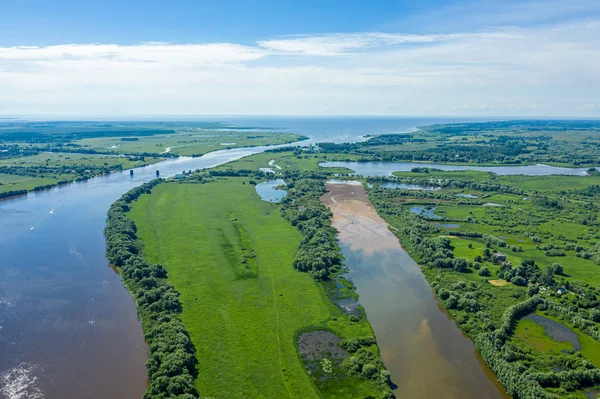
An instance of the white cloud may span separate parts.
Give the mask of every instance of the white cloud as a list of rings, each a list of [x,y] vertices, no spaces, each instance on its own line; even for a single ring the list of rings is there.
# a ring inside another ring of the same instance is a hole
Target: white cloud
[[[4,48],[0,48],[0,60],[5,61],[49,62],[64,61],[106,61],[123,64],[130,63],[158,63],[163,65],[182,66],[217,65],[226,63],[245,62],[263,57],[267,53],[259,48],[227,43],[203,44],[189,44],[179,45],[157,42],[149,42],[138,45],[124,46],[113,44],[71,44],[42,47],[32,46],[19,46]]]
[[[19,46],[0,48],[0,114],[32,113],[93,114],[119,113],[128,114],[314,114],[330,113],[347,114],[514,115],[600,116],[600,107],[596,107],[600,85],[600,23],[595,20],[581,23],[524,29],[509,27],[482,32],[462,32],[444,35],[408,35],[373,32],[275,38],[248,45],[231,43],[175,44],[152,42],[126,46],[114,44],[69,44],[43,47]]]
[[[483,38],[497,38],[507,36],[502,32],[495,32],[468,34],[422,35],[406,35],[375,32],[371,33],[333,34],[310,36],[299,36],[262,41],[258,41],[258,45],[270,50],[295,53],[306,55],[325,56],[348,55],[357,50],[375,49],[387,46],[418,44],[428,44],[476,37]]]

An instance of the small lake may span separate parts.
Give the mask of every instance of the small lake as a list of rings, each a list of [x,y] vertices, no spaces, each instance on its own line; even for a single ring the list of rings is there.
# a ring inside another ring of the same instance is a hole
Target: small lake
[[[572,330],[563,324],[543,316],[534,313],[526,316],[525,318],[531,320],[544,328],[544,332],[556,342],[567,342],[571,343],[576,351],[580,351],[581,346],[576,333]]]
[[[478,196],[477,195],[469,194],[456,194],[456,196],[464,198],[472,198],[470,199],[478,198]]]
[[[421,216],[423,216],[430,219],[442,219],[443,217],[434,213],[435,208],[426,207],[422,206],[412,206],[410,209],[411,212]]]
[[[586,168],[574,168],[554,167],[542,164],[522,166],[492,166],[488,167],[480,166],[449,165],[418,163],[376,162],[357,162],[331,161],[318,164],[319,166],[329,168],[339,167],[353,170],[355,174],[365,176],[391,176],[393,172],[407,172],[417,167],[434,169],[438,169],[444,171],[458,171],[473,170],[491,172],[500,175],[529,175],[533,176],[550,175],[587,175]],[[422,174],[425,179],[427,174]]]
[[[279,170],[283,169],[282,168],[282,167],[276,164],[275,165],[275,160],[270,160],[268,163],[269,166],[274,167]]]
[[[257,192],[262,200],[270,202],[277,203],[281,201],[287,194],[287,190],[277,189],[276,187],[287,184],[283,179],[275,179],[260,183],[255,186]]]
[[[444,224],[438,223],[437,222],[436,227],[441,227],[450,229],[455,228],[460,228],[461,226],[460,224],[450,223]]]

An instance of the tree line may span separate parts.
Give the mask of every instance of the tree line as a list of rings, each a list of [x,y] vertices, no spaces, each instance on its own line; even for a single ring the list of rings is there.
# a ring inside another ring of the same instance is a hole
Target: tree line
[[[342,259],[342,255],[336,242],[334,232],[331,226],[331,211],[319,201],[319,197],[325,193],[326,189],[322,180],[312,178],[311,174],[304,174],[297,178],[288,175],[288,194],[282,201],[282,216],[299,230],[303,237],[298,249],[293,265],[298,270],[309,273],[313,278],[319,281],[326,280],[330,274],[338,271]]]
[[[131,204],[143,194],[150,193],[153,187],[161,183],[163,179],[155,179],[129,191],[112,204],[108,212],[107,224],[105,231],[108,260],[118,268],[128,289],[135,299],[142,322],[145,340],[148,346],[149,358],[146,365],[150,383],[143,397],[147,399],[187,399],[200,398],[194,383],[197,372],[196,352],[189,335],[179,316],[182,311],[182,305],[179,299],[179,293],[172,284],[167,281],[167,271],[160,264],[152,264],[145,259],[141,251],[141,244],[138,240],[136,224],[127,215]]]

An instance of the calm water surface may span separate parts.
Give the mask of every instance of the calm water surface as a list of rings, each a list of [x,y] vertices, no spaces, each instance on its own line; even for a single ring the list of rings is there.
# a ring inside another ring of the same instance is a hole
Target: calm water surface
[[[387,162],[355,162],[331,161],[318,164],[323,167],[343,167],[354,171],[357,175],[368,176],[391,176],[393,172],[405,172],[417,167],[424,167],[448,171],[458,171],[473,170],[491,172],[500,175],[529,175],[533,176],[552,175],[586,175],[587,168],[574,168],[554,167],[542,164],[522,166],[492,166],[488,167],[468,166],[416,163],[406,162],[407,163]],[[427,174],[424,174],[423,178],[427,178]]]
[[[389,230],[385,222],[370,204],[365,191],[361,185],[328,184],[329,193],[321,199],[334,212],[333,225],[338,231],[338,240],[350,272],[348,277],[356,285],[360,303],[364,307],[377,339],[386,368],[391,372],[392,380],[398,387],[396,391],[398,398],[425,399],[492,399],[509,398],[495,380],[495,376],[480,359],[471,341],[465,337],[455,323],[440,307],[419,267],[400,245],[397,239]]]
[[[185,170],[213,167],[245,156],[264,151],[266,147],[217,151],[198,158],[181,158],[134,170],[133,177],[126,171],[15,198],[0,201],[0,398],[25,399],[140,398],[145,389],[146,381],[144,362],[147,354],[135,307],[120,278],[107,264],[103,232],[107,211],[111,203],[128,190],[154,178],[158,168],[162,177],[168,177]],[[209,120],[227,122],[232,125],[277,128],[310,136],[312,141],[351,142],[363,140],[363,135],[406,132],[418,126],[436,123],[467,122],[475,119],[425,118],[266,118],[216,117]]]
[[[286,195],[287,191],[283,189],[277,189],[276,187],[280,186],[285,185],[285,181],[282,179],[274,179],[259,183],[255,187],[256,191],[262,200],[276,203],[280,202]]]

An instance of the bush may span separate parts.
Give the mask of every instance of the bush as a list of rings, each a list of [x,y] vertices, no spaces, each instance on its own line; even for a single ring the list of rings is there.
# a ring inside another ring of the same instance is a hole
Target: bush
[[[485,266],[478,271],[478,273],[480,276],[487,277],[491,276],[491,273]]]

